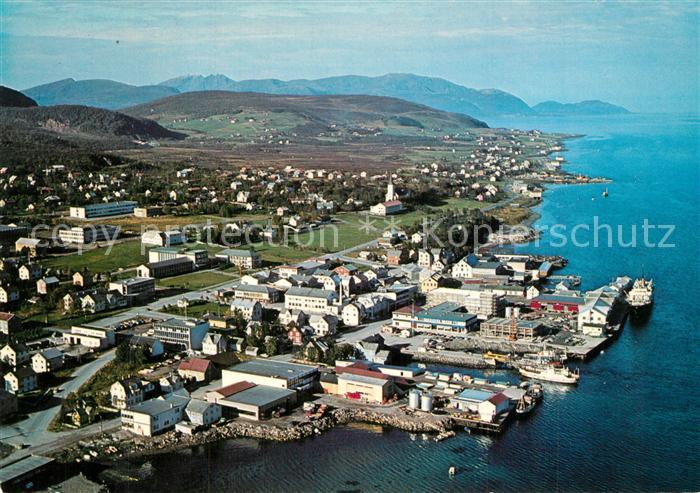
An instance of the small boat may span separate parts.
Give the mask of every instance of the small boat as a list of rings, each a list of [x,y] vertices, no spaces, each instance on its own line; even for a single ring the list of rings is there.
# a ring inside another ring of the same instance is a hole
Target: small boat
[[[537,405],[537,401],[526,393],[519,400],[516,406],[516,417],[523,417],[530,413]]]
[[[607,187],[606,187],[602,194],[603,197],[608,197],[609,194],[608,189]]]
[[[537,401],[539,401],[543,399],[543,386],[539,383],[532,383],[527,390],[527,393]]]
[[[540,365],[536,366],[523,366],[519,368],[519,373],[523,376],[529,378],[557,383],[568,384],[577,384],[580,377],[578,370],[576,372],[572,372],[568,367],[563,366]]]
[[[456,466],[450,466],[449,470],[448,468],[448,473],[450,477],[454,477],[455,476],[457,471]]]

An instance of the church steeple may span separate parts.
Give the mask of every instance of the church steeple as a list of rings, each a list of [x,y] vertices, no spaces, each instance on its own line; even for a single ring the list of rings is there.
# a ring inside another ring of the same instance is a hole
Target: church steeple
[[[394,189],[394,185],[393,184],[391,175],[389,175],[389,181],[387,186],[387,190],[385,198],[386,202],[396,200],[397,196]]]

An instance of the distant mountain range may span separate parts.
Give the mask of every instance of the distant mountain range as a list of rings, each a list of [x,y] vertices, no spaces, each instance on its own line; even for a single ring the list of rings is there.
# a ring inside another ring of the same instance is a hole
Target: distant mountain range
[[[27,89],[23,92],[41,105],[64,104],[81,104],[111,109],[132,106],[180,93],[203,91],[257,92],[261,93],[295,95],[362,95],[394,97],[446,111],[461,113],[475,117],[502,116],[563,115],[602,114],[628,112],[623,108],[608,103],[587,101],[571,104],[548,102],[532,107],[516,96],[496,89],[477,90],[459,85],[443,79],[406,74],[389,74],[377,77],[354,76],[350,75],[311,80],[302,79],[286,81],[269,79],[235,81],[223,75],[189,75],[167,80],[155,86],[135,86],[107,80],[90,80],[78,81],[68,79]]]
[[[566,104],[553,101],[548,101],[537,104],[533,108],[538,114],[555,116],[560,115],[595,115],[618,114],[626,114],[630,113],[626,108],[598,100],[589,100],[576,103],[570,103]]]
[[[98,79],[77,81],[70,78],[38,86],[21,91],[26,95],[35,100],[40,106],[61,105],[80,105],[111,109],[123,108],[173,95],[180,92],[176,89],[161,85],[151,86],[134,86],[109,80]]]

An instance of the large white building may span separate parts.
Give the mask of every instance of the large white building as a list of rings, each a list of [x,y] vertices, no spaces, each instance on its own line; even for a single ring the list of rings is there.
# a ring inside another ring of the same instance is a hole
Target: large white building
[[[427,293],[427,300],[429,305],[435,305],[446,302],[451,302],[465,308],[467,312],[477,315],[479,319],[484,320],[495,315],[498,311],[500,301],[502,297],[492,292],[472,289],[439,287]]]
[[[313,288],[292,287],[285,293],[285,308],[289,310],[301,310],[308,314],[324,314],[333,312],[333,305],[338,296],[335,291]]]
[[[188,350],[192,349],[197,350],[201,350],[203,340],[207,333],[209,328],[209,322],[202,320],[172,318],[167,320],[156,322],[153,329],[153,337],[159,340],[165,345],[173,345]]]
[[[120,229],[117,227],[105,225],[94,225],[96,226],[72,227],[69,229],[60,229],[58,232],[58,236],[61,241],[65,243],[82,244],[88,244],[99,241],[112,240],[117,238]]]
[[[138,203],[134,201],[122,201],[120,202],[111,202],[92,204],[84,206],[74,207],[70,207],[70,217],[84,219],[113,216],[117,215],[132,214]]]
[[[113,329],[107,328],[90,327],[72,326],[70,333],[65,333],[63,336],[64,343],[71,345],[81,345],[87,347],[98,349],[105,349],[115,345],[115,334]]]
[[[302,390],[311,389],[318,373],[318,367],[285,362],[276,360],[254,359],[222,370],[222,383],[224,387],[241,382],[249,382],[254,384],[280,388]]]

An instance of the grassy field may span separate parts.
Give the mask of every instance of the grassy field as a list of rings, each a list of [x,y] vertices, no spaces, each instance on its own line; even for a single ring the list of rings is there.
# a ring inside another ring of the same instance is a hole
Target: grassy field
[[[120,226],[124,230],[131,230],[141,233],[141,226],[163,230],[189,225],[206,224],[208,220],[215,224],[225,219],[215,215],[166,215],[146,218],[140,218],[132,216],[128,216],[115,218],[107,218],[89,222],[89,224],[107,224],[116,226]],[[77,224],[85,224],[85,221],[76,221]]]
[[[97,248],[82,252],[82,254],[77,253],[53,258],[47,260],[43,263],[47,267],[62,269],[70,269],[74,271],[87,268],[92,272],[114,272],[121,268],[134,267],[149,260],[147,254],[141,255],[141,243],[137,240],[133,241],[125,241],[112,246],[111,251],[107,248]]]
[[[192,290],[200,289],[225,282],[234,280],[235,277],[218,272],[210,271],[206,271],[202,272],[198,272],[162,279],[158,281],[158,285],[163,287],[189,289]]]
[[[47,314],[37,314],[27,318],[27,320],[39,322],[44,322],[61,327],[67,328],[76,325],[90,324],[88,323],[110,316],[114,316],[127,310],[125,309],[111,311],[92,314],[70,316],[59,310],[53,311]]]
[[[213,302],[205,302],[207,303],[191,304],[186,309],[180,308],[175,306],[167,310],[159,310],[165,313],[198,318],[207,313],[220,314],[223,316],[227,311],[229,309],[227,305],[223,305]]]

